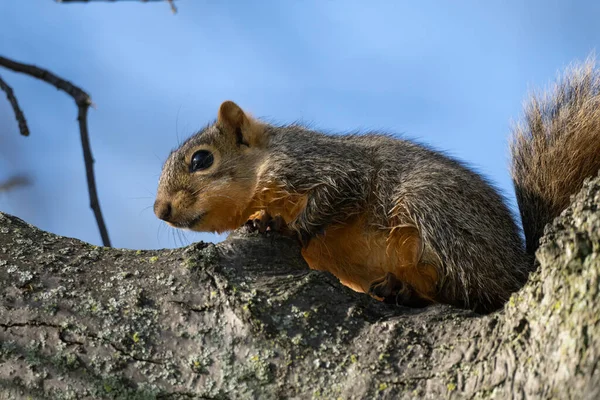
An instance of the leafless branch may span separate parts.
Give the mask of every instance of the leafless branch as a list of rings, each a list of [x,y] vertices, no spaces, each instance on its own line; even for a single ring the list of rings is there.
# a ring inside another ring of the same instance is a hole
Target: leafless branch
[[[89,2],[119,2],[129,1],[150,2],[161,2],[170,1],[168,0],[54,0],[59,3],[64,3]]]
[[[171,8],[171,10],[173,14],[177,13],[177,9],[174,3],[174,0],[167,0],[167,1],[169,4]]]
[[[174,0],[55,0],[56,2],[61,3],[82,3],[97,2],[106,2],[129,1],[152,2],[165,2],[169,3],[170,6],[173,13],[177,13],[177,9],[174,3]]]
[[[0,182],[0,193],[9,191],[15,188],[30,185],[31,181],[30,178],[24,175],[17,175],[9,178],[3,182]]]
[[[20,107],[12,89],[0,76],[0,89],[6,93],[6,96],[14,111],[19,127],[20,133],[24,136],[29,136],[29,131],[25,117]]]
[[[0,56],[0,65],[13,71],[23,73],[46,82],[52,85],[70,95],[74,100],[78,108],[78,120],[82,145],[91,207],[95,216],[102,240],[104,246],[111,247],[110,241],[101,211],[100,204],[98,199],[93,165],[94,161],[90,147],[87,123],[87,113],[89,106],[93,104],[89,95],[83,90],[69,82],[48,71],[33,65],[20,63]]]

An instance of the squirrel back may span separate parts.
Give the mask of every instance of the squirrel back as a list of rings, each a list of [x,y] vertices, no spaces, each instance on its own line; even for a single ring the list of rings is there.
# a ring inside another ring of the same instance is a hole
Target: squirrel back
[[[532,256],[544,226],[566,207],[569,197],[581,187],[584,178],[597,173],[600,168],[600,74],[589,61],[582,67],[571,69],[553,92],[542,98],[533,97],[525,115],[525,122],[517,127],[513,144],[513,174],[527,245],[523,244],[520,231],[502,197],[490,183],[457,160],[422,145],[383,134],[329,135],[297,125],[277,126],[259,122],[248,115],[236,104],[227,100],[220,106],[217,121],[189,139],[169,156],[163,168],[155,205],[155,214],[173,226],[200,231],[225,231],[235,229],[247,222],[258,230],[279,229],[295,235],[303,246],[302,253],[310,268],[330,271],[346,285],[382,300],[408,305],[438,302],[485,311],[496,309],[524,284],[533,266]]]
[[[548,93],[537,95],[532,95],[525,109],[523,120],[514,127],[511,146],[512,160],[512,175],[526,242],[527,253],[533,254],[537,248],[545,226],[561,213],[570,204],[570,196],[577,193],[581,188],[584,179],[598,174],[600,167],[600,72],[596,69],[594,60],[588,59],[584,64],[571,66]]]

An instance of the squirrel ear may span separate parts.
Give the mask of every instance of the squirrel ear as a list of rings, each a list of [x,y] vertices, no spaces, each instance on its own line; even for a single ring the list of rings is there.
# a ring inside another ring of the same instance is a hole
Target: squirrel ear
[[[232,101],[226,101],[221,104],[219,109],[217,122],[227,133],[235,135],[237,144],[249,146],[258,146],[263,144],[265,135],[263,125],[247,116],[241,108],[237,104]]]

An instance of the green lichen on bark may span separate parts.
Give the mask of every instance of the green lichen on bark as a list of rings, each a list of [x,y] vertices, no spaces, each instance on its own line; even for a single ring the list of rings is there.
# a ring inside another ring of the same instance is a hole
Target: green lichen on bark
[[[568,209],[550,227],[538,252],[539,266],[526,286],[513,296],[502,311],[484,316],[446,306],[412,309],[391,307],[345,288],[330,274],[308,270],[296,244],[289,239],[237,232],[218,245],[200,243],[178,250],[146,251],[106,249],[46,233],[5,214],[0,215],[0,398],[136,398],[143,399],[166,398],[264,399],[297,398],[357,399],[368,398],[595,398],[600,381],[597,370],[600,348],[598,336],[600,271],[600,179],[589,180]]]

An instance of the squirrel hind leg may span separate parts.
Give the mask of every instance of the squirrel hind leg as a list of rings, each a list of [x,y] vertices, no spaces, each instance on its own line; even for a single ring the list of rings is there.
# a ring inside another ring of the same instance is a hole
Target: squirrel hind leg
[[[388,272],[386,276],[375,281],[371,285],[372,289],[377,285],[377,290],[383,293],[382,284],[387,292],[392,291],[385,296],[379,296],[388,301],[393,297],[395,303],[410,306],[421,306],[433,303],[436,297],[439,277],[438,270],[434,265],[423,261],[425,254],[422,238],[418,229],[411,225],[394,227],[390,232],[387,239],[387,248]]]
[[[372,281],[368,290],[368,294],[379,300],[384,300],[394,295],[397,291],[402,282],[399,281],[394,274],[389,272],[383,277]]]
[[[388,272],[385,276],[372,282],[368,292],[370,295],[378,300],[397,305],[401,305],[409,307],[420,308],[432,304],[432,300],[422,297],[410,284],[400,281],[393,273]]]

